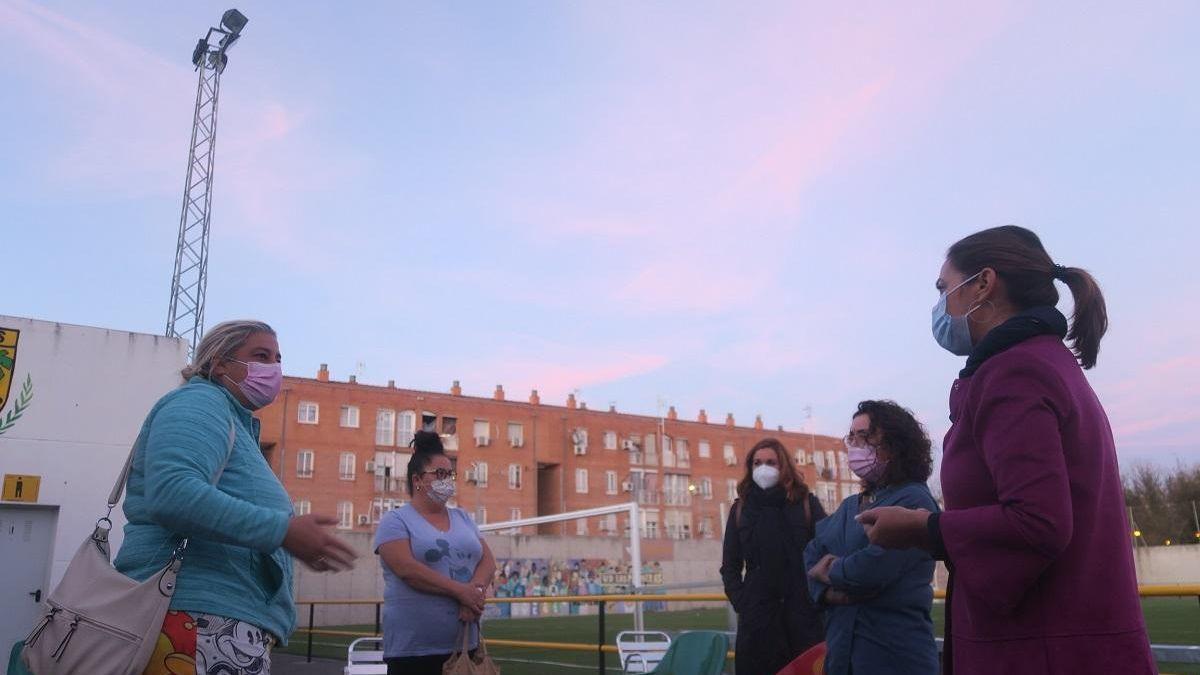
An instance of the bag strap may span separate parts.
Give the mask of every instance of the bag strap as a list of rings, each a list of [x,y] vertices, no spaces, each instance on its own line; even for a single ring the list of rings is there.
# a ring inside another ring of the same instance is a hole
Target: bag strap
[[[143,433],[139,432],[138,436],[133,444],[115,484],[110,492],[107,502],[107,511],[101,521],[108,520],[113,509],[121,501],[130,472],[134,456],[138,448],[144,445]],[[219,481],[231,458],[236,435],[236,424],[233,416],[231,416],[226,455],[224,462],[212,479],[211,483],[214,487]]]

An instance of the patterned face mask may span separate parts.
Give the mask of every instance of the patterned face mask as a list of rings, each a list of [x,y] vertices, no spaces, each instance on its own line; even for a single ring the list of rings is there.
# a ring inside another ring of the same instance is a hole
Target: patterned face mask
[[[443,479],[431,481],[429,494],[435,501],[444,504],[456,494],[456,484],[453,478]]]

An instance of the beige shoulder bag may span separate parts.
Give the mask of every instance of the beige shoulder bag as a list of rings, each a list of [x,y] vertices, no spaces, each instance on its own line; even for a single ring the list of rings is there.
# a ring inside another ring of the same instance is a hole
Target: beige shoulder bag
[[[44,604],[46,612],[26,638],[22,656],[26,666],[36,675],[61,675],[85,673],[92,675],[140,675],[146,667],[154,648],[173,594],[187,539],[181,541],[163,568],[144,582],[137,582],[116,570],[111,563],[108,534],[113,526],[109,516],[122,497],[135,452],[144,442],[140,432],[107,501],[108,510],[76,552],[59,584],[48,596]],[[217,483],[232,453],[236,429],[231,419],[226,461],[211,482]]]

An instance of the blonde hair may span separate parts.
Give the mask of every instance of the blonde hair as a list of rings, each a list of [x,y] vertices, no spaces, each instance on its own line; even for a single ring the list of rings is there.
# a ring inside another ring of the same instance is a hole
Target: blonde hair
[[[194,353],[192,363],[180,371],[185,381],[196,375],[208,378],[210,370],[215,361],[227,357],[243,345],[252,334],[259,333],[276,334],[272,327],[264,322],[255,320],[233,320],[220,323],[205,333]]]

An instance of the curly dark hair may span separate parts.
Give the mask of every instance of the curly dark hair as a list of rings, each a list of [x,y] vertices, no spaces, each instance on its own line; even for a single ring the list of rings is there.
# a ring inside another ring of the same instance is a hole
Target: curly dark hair
[[[853,418],[865,414],[869,420],[868,436],[880,438],[880,446],[888,451],[891,457],[885,472],[877,487],[913,482],[926,483],[932,472],[932,459],[931,442],[925,429],[911,411],[890,400],[867,400],[859,403]]]

